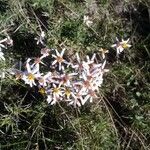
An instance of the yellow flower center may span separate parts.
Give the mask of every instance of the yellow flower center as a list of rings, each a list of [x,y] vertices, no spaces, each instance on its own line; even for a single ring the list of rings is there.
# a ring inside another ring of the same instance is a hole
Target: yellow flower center
[[[58,88],[54,88],[53,91],[55,93],[59,93],[60,91],[60,89]]]
[[[58,63],[59,61],[59,63],[63,62],[64,59],[63,58],[58,56],[56,59]]]
[[[128,44],[127,43],[123,43],[122,46],[124,49],[128,48]]]
[[[69,97],[71,93],[72,92],[68,89],[66,89],[65,92],[66,96]]]
[[[30,80],[34,80],[35,78],[35,76],[31,73],[28,74],[28,79]]]
[[[38,92],[43,95],[47,92],[45,90],[44,88],[40,88]]]

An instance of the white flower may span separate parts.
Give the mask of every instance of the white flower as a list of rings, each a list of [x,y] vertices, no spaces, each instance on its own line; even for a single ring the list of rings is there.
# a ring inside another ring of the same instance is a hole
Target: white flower
[[[82,93],[78,92],[76,93],[72,93],[72,97],[74,98],[70,99],[69,105],[73,105],[74,107],[78,106],[81,107],[79,106],[84,105],[83,101],[84,101]]]
[[[83,21],[89,28],[93,23],[93,21],[91,21],[89,16],[88,15],[84,15]]]
[[[26,81],[25,82],[25,84],[29,84],[31,88],[33,85],[36,85],[35,80],[36,79],[42,75],[39,73],[39,64],[37,64],[33,67],[35,68],[31,68],[30,64],[29,63],[31,59],[28,59],[26,65],[27,71],[25,71],[22,77],[22,80]]]
[[[47,102],[51,104],[51,105],[56,104],[56,102],[60,101],[62,99],[61,97],[63,94],[59,84],[57,87],[54,83],[53,86],[49,91],[46,92],[48,93]]]
[[[81,60],[78,53],[76,53],[77,63],[74,65],[72,65],[72,68],[76,69],[76,71],[80,74],[84,71],[88,71],[90,67],[90,64],[94,63],[93,62],[93,60],[90,60],[87,56],[87,60],[89,61],[86,62]],[[93,59],[94,59],[94,58],[93,57]]]
[[[46,64],[42,62],[42,60],[45,56],[43,54],[43,56],[35,58],[34,61],[34,62],[31,66],[32,69],[35,65],[39,66],[40,63],[44,65],[46,65]]]
[[[44,41],[43,43],[45,36],[45,35],[44,31],[41,31],[41,33],[39,37],[34,39],[38,40],[37,41],[37,46],[40,42],[43,46],[44,45]]]
[[[116,39],[117,43],[112,45],[111,47],[115,47],[117,51],[117,57],[122,51],[123,53],[123,50],[131,47],[131,46],[129,43],[128,45],[129,39],[125,40],[122,39],[121,43],[118,39],[117,37]]]
[[[52,82],[51,75],[52,75],[51,72],[48,72],[46,75],[38,77],[37,79],[39,83],[40,86],[45,87],[47,86],[47,83],[51,83]]]
[[[88,90],[93,88],[92,83],[94,78],[91,76],[84,73],[86,72],[82,72],[82,76],[79,77],[82,78],[83,81],[81,81],[81,88],[82,86],[81,90],[83,93],[88,91]]]
[[[64,65],[63,67],[62,63],[68,64],[68,63],[63,57],[65,50],[64,48],[60,54],[57,50],[56,48],[55,53],[56,51],[56,55],[52,55],[52,57],[56,58],[55,59],[52,64],[53,65],[55,65],[57,62],[59,65],[59,70],[64,70]]]
[[[93,102],[93,98],[97,98],[97,96],[94,90],[90,89],[87,94],[84,98],[82,104],[84,105],[87,100],[88,102],[88,98],[90,102]]]
[[[41,54],[42,54],[41,58],[43,58],[49,56],[50,51],[51,50],[47,48],[43,48],[42,50],[41,48]]]
[[[67,74],[65,73],[61,75],[60,78],[61,81],[60,82],[61,85],[68,86],[72,86],[72,82],[71,84],[72,80],[72,78],[78,74],[79,73],[73,73]]]

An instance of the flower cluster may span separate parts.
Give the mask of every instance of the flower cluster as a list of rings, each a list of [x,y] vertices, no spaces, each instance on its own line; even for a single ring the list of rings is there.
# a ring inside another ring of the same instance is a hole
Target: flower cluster
[[[105,69],[106,63],[106,55],[109,51],[101,48],[100,50],[102,58],[101,62],[99,63],[96,62],[96,54],[94,53],[92,57],[86,56],[85,60],[82,60],[78,53],[75,54],[76,56],[75,60],[67,61],[64,56],[66,49],[59,51],[56,49],[43,48],[41,51],[41,56],[37,58],[33,59],[28,58],[26,62],[24,71],[19,70],[15,69],[13,70],[13,74],[15,74],[17,80],[20,79],[22,80],[31,87],[36,86],[38,87],[38,91],[43,95],[45,95],[48,103],[52,105],[62,101],[67,103],[69,105],[73,105],[74,107],[84,105],[88,101],[92,102],[94,98],[97,98],[97,94],[103,82],[103,75],[110,70]],[[121,53],[124,49],[132,45],[127,44],[129,40],[126,41],[122,40],[121,42],[117,41],[117,44],[112,45],[112,47],[116,47],[117,55]],[[43,70],[44,66],[49,69],[46,71]],[[41,38],[40,42],[44,40]]]
[[[47,96],[47,102],[51,104],[52,105],[58,102],[63,101],[67,102],[69,105],[80,106],[85,104],[85,102],[89,100],[90,102],[94,101],[92,99],[97,97],[96,92],[98,92],[100,87],[103,82],[103,76],[105,72],[108,72],[108,69],[105,69],[106,61],[106,59],[103,60],[102,63],[96,63],[95,60],[96,56],[94,53],[91,58],[87,55],[85,61],[81,60],[78,53],[76,53],[76,61],[72,62],[72,63],[67,61],[64,57],[64,55],[65,49],[64,49],[60,52],[57,50],[51,50],[47,48],[45,48],[41,50],[41,56],[38,58],[34,59],[34,62],[32,59],[28,58],[25,64],[25,70],[23,71],[15,69],[13,71],[16,77],[16,79],[22,79],[25,83],[30,85],[30,87],[36,86],[39,88],[39,92],[42,94]],[[45,58],[49,56],[52,59],[49,68],[55,68],[56,69],[52,71],[51,69],[45,73],[42,73],[41,69],[41,65],[45,66],[44,59]],[[52,53],[51,55],[49,54]]]

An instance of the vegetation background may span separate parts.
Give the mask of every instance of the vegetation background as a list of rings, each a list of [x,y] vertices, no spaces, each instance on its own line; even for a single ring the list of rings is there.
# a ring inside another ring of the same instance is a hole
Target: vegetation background
[[[4,38],[8,33],[12,38],[14,42],[13,47],[3,51],[7,59],[6,63],[0,62],[0,70],[5,72],[7,78],[0,79],[0,149],[5,150],[22,150],[26,149],[33,150],[51,150],[55,149],[82,150],[150,150],[150,55],[150,0],[0,0],[0,39]],[[107,57],[108,62],[107,66],[111,71],[104,77],[104,83],[100,90],[99,99],[90,104],[88,103],[80,108],[75,108],[61,104],[53,106],[48,105],[44,97],[38,93],[36,88],[30,88],[22,83],[17,81],[10,76],[7,71],[12,65],[19,61],[24,63],[26,58],[38,56],[42,45],[37,45],[35,38],[40,35],[42,29],[46,34],[46,45],[50,48],[55,48],[60,49],[66,47],[68,57],[73,57],[75,52],[79,52],[83,59],[86,54],[91,54],[95,51],[100,57],[99,48],[104,48],[109,49],[109,53]],[[117,64],[115,54],[115,50],[110,48],[115,41],[116,37],[125,39],[129,38],[133,47],[125,51],[120,57]],[[84,21],[84,16],[88,16],[92,24],[88,25]]]

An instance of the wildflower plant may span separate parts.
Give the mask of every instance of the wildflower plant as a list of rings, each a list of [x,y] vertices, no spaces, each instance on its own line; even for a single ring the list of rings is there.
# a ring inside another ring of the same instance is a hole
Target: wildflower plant
[[[105,55],[110,51],[102,48],[99,50],[102,56],[102,60],[99,64],[96,60],[96,54],[94,53],[92,57],[86,56],[86,60],[82,60],[79,55],[79,53],[76,53],[76,61],[69,62],[64,57],[66,49],[65,48],[60,51],[56,49],[42,48],[41,51],[41,56],[34,59],[28,58],[26,62],[24,71],[15,69],[12,69],[11,74],[16,75],[16,80],[20,79],[22,80],[31,87],[36,86],[39,88],[39,92],[47,97],[47,102],[52,105],[62,101],[67,103],[69,105],[74,105],[74,107],[84,105],[88,101],[92,102],[94,98],[98,98],[97,94],[103,82],[103,75],[110,70],[104,68],[107,62]],[[112,45],[112,47],[115,47],[117,56],[125,49],[132,46],[128,44],[129,40],[122,40],[120,43],[117,37],[117,43]],[[3,48],[8,48],[4,45],[13,45],[13,42],[9,36],[8,37],[0,41],[0,60],[5,61],[4,53],[2,51]],[[46,57],[50,57],[52,60],[48,66],[44,62]],[[43,38],[37,44],[43,42],[45,36],[44,31],[41,36],[39,36]],[[43,72],[43,67],[47,67],[50,69],[46,72]],[[49,68],[54,68],[54,71],[53,71]]]
[[[100,52],[103,58],[99,64],[97,61],[95,52],[92,57],[86,56],[86,60],[82,60],[78,53],[75,53],[76,59],[71,62],[67,61],[64,56],[65,56],[66,49],[59,50],[55,49],[43,48],[41,51],[41,56],[33,59],[28,58],[25,64],[25,70],[23,71],[15,69],[11,72],[16,75],[16,79],[20,79],[22,80],[31,87],[37,86],[39,90],[38,90],[41,94],[46,96],[46,99],[49,104],[53,105],[60,102],[65,102],[69,105],[73,105],[75,107],[84,105],[87,101],[91,102],[98,97],[97,94],[103,82],[104,74],[110,70],[105,68],[107,61],[105,56],[108,52],[108,50],[100,48]],[[129,39],[126,41],[122,40],[122,42],[118,42],[111,47],[116,47],[117,55],[121,52],[126,48],[132,46],[128,44]],[[48,56],[50,59],[50,65],[45,60]],[[47,72],[43,72],[43,67],[49,68]],[[52,69],[50,69],[53,68],[53,72]]]
[[[26,63],[26,67],[24,71],[15,70],[14,73],[17,79],[17,77],[18,71],[21,74],[20,79],[22,79],[25,83],[30,85],[30,87],[37,86],[42,94],[45,94],[47,97],[47,102],[51,104],[52,105],[58,102],[64,101],[68,103],[70,105],[79,106],[84,105],[86,101],[90,100],[91,103],[96,94],[95,93],[101,85],[102,84],[104,71],[103,72],[102,64],[97,64],[94,59],[96,54],[92,54],[94,55],[90,61],[88,56],[86,61],[82,61],[78,54],[77,55],[76,53],[78,62],[74,64],[75,63],[67,62],[68,61],[63,58],[63,56],[65,49],[63,49],[60,54],[57,49],[55,52],[57,54],[51,54],[54,59],[54,61],[50,64],[53,66],[58,67],[58,71],[57,69],[53,72],[49,70],[49,71],[45,73],[41,72],[40,68],[42,64],[33,62],[33,64],[31,59],[27,59]],[[43,59],[44,62],[44,58],[49,56],[42,52],[43,50],[41,52],[42,56],[38,57]],[[67,67],[69,67],[71,71],[68,71]],[[50,69],[50,66],[46,66],[49,67]]]

